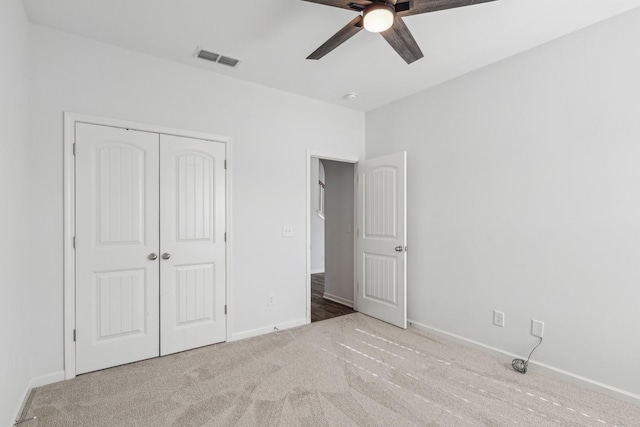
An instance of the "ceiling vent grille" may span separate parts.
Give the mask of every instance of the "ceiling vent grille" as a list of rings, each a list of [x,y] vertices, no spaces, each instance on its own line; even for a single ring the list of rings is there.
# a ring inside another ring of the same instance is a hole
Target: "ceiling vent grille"
[[[199,50],[197,53],[197,57],[201,59],[207,60],[213,62],[217,62],[220,56],[220,55],[204,50]]]
[[[215,53],[203,49],[197,48],[195,56],[198,58],[223,65],[231,67],[236,67],[240,61],[237,59]]]
[[[221,56],[218,60],[219,65],[220,64],[225,65],[232,67],[236,67],[239,62],[239,60],[229,57],[225,56]]]

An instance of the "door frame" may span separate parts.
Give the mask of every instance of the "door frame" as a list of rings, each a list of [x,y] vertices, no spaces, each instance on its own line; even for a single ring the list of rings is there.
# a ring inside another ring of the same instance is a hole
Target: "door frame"
[[[353,164],[356,165],[360,159],[357,155],[346,155],[330,154],[307,150],[306,157],[306,324],[311,323],[311,218],[311,181],[311,159],[316,158],[323,160],[327,160]],[[354,167],[354,200],[354,225],[357,213],[356,210],[357,193],[356,180],[357,168]],[[355,240],[354,241],[354,285],[355,283],[356,265]],[[355,297],[354,300],[354,310],[358,310],[355,306]],[[355,239],[356,233],[353,233]]]
[[[231,294],[233,289],[232,282],[231,260],[233,235],[232,230],[232,160],[232,139],[228,137],[201,132],[174,128],[163,126],[69,112],[64,111],[63,143],[63,285],[63,317],[64,379],[73,379],[76,375],[76,360],[74,334],[76,320],[75,311],[76,304],[75,291],[75,273],[76,269],[75,250],[73,243],[75,232],[75,168],[73,148],[75,137],[75,123],[82,123],[99,125],[192,138],[224,143],[227,166],[227,172],[225,193],[226,201],[226,277],[225,290],[227,307],[233,299]],[[228,309],[226,320],[226,341],[231,336],[232,324],[232,310]]]

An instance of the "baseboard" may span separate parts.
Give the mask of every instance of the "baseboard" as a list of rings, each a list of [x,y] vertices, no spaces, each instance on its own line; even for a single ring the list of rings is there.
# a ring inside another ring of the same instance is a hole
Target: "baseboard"
[[[60,371],[56,372],[37,377],[31,379],[29,384],[29,388],[34,388],[39,387],[61,381],[65,379],[64,371]]]
[[[235,341],[243,339],[262,335],[273,332],[280,331],[291,328],[307,324],[307,318],[303,318],[292,321],[268,326],[251,330],[231,334],[231,339],[227,341]]]
[[[324,269],[320,269],[314,270],[312,268],[311,273],[312,274],[324,274],[325,272],[325,270]]]
[[[635,394],[573,373],[542,363],[530,360],[529,364],[534,365],[541,369],[544,373],[554,377],[571,383],[625,402],[640,406],[640,395]],[[421,330],[439,335],[461,344],[468,345],[492,354],[498,357],[507,359],[522,358],[524,355],[518,355],[460,336],[432,327],[408,319],[409,326]]]
[[[20,405],[16,413],[15,420],[19,421],[22,414],[27,403],[30,393],[33,388],[39,387],[60,381],[64,380],[64,371],[60,371],[52,373],[45,375],[31,378],[22,394],[22,400]]]
[[[353,301],[342,298],[328,293],[323,293],[323,298],[328,300],[333,301],[346,306],[353,308]]]

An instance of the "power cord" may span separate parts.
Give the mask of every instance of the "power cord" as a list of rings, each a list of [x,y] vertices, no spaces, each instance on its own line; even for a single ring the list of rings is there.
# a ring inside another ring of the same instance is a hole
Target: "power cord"
[[[512,361],[512,365],[513,369],[520,373],[525,374],[527,371],[528,364],[531,356],[537,347],[541,344],[543,340],[540,336],[540,340],[537,345],[533,348],[528,357],[526,361],[522,359],[515,359]]]

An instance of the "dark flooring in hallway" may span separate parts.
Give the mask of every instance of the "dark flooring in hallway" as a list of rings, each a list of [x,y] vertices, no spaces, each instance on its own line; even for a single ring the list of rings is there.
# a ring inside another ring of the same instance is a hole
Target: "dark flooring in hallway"
[[[324,273],[311,274],[311,322],[321,321],[348,314],[355,313],[355,311],[349,307],[323,298],[325,286],[324,285]]]

